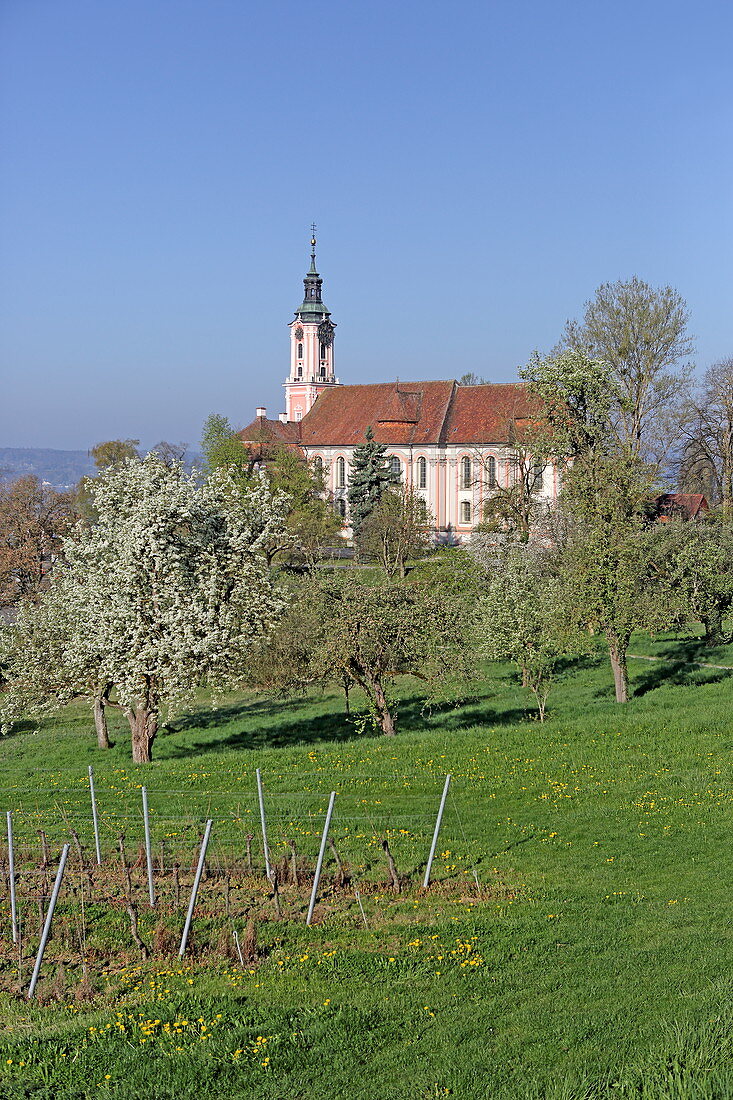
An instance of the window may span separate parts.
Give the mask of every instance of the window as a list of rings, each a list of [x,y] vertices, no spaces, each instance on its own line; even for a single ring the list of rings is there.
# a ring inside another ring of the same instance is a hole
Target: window
[[[326,367],[323,365],[321,365],[319,373],[319,375],[321,379],[325,379],[326,375]]]
[[[302,410],[300,407],[296,407],[295,415],[295,419],[296,421],[300,421],[301,420],[303,415]]]
[[[461,463],[460,488],[465,489],[470,488],[472,483],[472,465],[470,457],[463,457]]]
[[[317,473],[322,473],[323,467],[323,460],[321,456],[316,456],[314,459],[314,468]]]
[[[302,342],[297,344],[297,358],[302,360],[303,356],[303,346]]]
[[[543,481],[544,465],[540,462],[535,462],[532,472],[532,487],[531,491],[536,492],[541,492],[543,485]]]
[[[487,474],[488,486],[494,489],[497,485],[497,466],[495,456],[489,456],[487,464]]]
[[[345,518],[346,514],[346,502],[342,499],[337,499],[335,502],[335,511],[341,518]]]
[[[471,503],[465,500],[460,503],[460,511],[461,523],[468,524],[471,522]]]
[[[424,457],[420,457],[417,462],[417,487],[424,490],[427,486],[427,462]]]
[[[303,374],[303,369],[302,365],[299,364],[297,368],[297,377],[298,379],[302,378]]]
[[[344,488],[346,484],[346,469],[345,460],[343,457],[339,457],[336,461],[335,468],[335,483],[337,488]]]
[[[327,349],[325,344],[321,343],[320,348],[320,358],[323,360],[327,359]]]
[[[401,480],[402,474],[402,466],[400,460],[395,456],[390,456],[388,464],[390,472],[391,472],[395,480]]]

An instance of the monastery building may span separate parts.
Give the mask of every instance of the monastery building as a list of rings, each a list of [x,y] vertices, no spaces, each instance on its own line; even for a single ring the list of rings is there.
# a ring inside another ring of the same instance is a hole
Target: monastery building
[[[453,379],[352,385],[343,385],[335,375],[335,326],[322,298],[322,279],[316,268],[315,237],[311,240],[311,266],[304,280],[304,298],[290,324],[290,369],[284,385],[286,408],[278,419],[267,419],[266,408],[257,408],[256,419],[238,434],[247,444],[283,443],[297,447],[308,461],[321,465],[337,512],[348,522],[348,483],[353,450],[363,442],[370,426],[377,441],[386,445],[388,460],[405,485],[414,488],[423,498],[435,522],[436,539],[465,541],[481,518],[485,500],[501,486],[508,486],[517,474],[517,451],[512,446],[531,417],[534,405],[523,383],[461,385]],[[534,491],[539,499],[556,500],[559,487],[555,465],[539,466],[533,472]]]

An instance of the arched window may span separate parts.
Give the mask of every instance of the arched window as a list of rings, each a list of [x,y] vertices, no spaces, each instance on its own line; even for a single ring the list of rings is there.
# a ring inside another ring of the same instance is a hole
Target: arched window
[[[533,467],[532,476],[532,492],[541,492],[543,485],[544,464],[540,462],[535,462]]]
[[[495,456],[489,456],[487,464],[487,474],[488,486],[494,489],[497,485],[497,468]]]
[[[344,457],[340,457],[336,460],[335,469],[335,483],[337,488],[344,488],[346,484],[346,466]]]
[[[297,358],[302,360],[303,356],[303,346],[302,342],[297,344]]]
[[[340,498],[335,501],[335,511],[341,518],[345,518],[346,514],[346,501]]]
[[[463,500],[465,501],[461,501],[460,508],[461,523],[468,524],[471,522],[471,505],[470,501]]]
[[[321,379],[325,379],[326,375],[326,369],[325,365],[321,365],[319,373],[319,375]]]
[[[472,483],[472,465],[470,457],[462,457],[461,464],[461,470],[460,485],[462,489],[470,488]]]
[[[327,357],[327,348],[325,344],[321,343],[320,348],[320,358],[324,361]]]
[[[427,462],[424,457],[420,457],[417,462],[417,487],[424,490],[427,486]]]
[[[317,455],[314,459],[314,468],[317,473],[322,473],[323,467],[323,460],[321,456]]]
[[[390,456],[388,464],[390,470],[395,480],[401,480],[402,476],[402,464],[397,456]]]
[[[297,376],[299,379],[302,378],[303,374],[303,369],[302,365],[299,364],[297,368]]]

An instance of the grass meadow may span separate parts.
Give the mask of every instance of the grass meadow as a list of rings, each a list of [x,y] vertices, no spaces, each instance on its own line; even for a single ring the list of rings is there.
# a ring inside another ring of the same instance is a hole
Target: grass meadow
[[[541,726],[510,668],[491,665],[464,698],[426,711],[416,680],[401,683],[398,738],[378,738],[357,715],[349,722],[336,692],[286,700],[236,696],[176,717],[155,744],[155,762],[145,770],[131,766],[124,720],[112,715],[114,747],[103,754],[95,746],[90,713],[81,706],[2,740],[2,809],[13,810],[21,926],[21,946],[11,941],[7,866],[4,862],[0,913],[0,1097],[256,1097],[265,1100],[464,1098],[733,1098],[733,891],[732,674],[693,661],[733,665],[733,647],[706,651],[694,637],[635,638],[631,652],[663,661],[630,660],[633,696],[626,708],[614,704],[610,671],[602,655],[569,664],[550,697],[548,722]],[[47,892],[61,847],[74,830],[83,851],[73,847],[36,1000],[25,1000]],[[203,822],[215,821],[188,954],[179,962],[177,950]],[[313,924],[305,925],[311,877],[328,797],[337,791],[332,832],[341,867],[330,849]],[[262,769],[273,861],[281,866],[278,899],[264,878],[254,769]],[[158,904],[150,909],[142,853],[141,785],[150,801]],[[420,887],[445,774],[453,778],[429,890]],[[118,843],[122,832],[142,939],[152,952],[146,961],[133,941]],[[104,866],[95,869],[87,765],[95,766]],[[399,894],[388,885],[386,838],[402,883]],[[49,864],[45,869],[40,829],[47,839]],[[235,949],[233,932],[244,946],[242,964]]]

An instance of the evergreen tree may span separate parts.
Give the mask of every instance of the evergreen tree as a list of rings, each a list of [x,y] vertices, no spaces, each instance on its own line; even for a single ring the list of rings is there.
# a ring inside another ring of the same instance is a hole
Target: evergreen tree
[[[358,546],[363,524],[376,508],[385,490],[398,482],[399,477],[392,472],[385,459],[386,446],[376,442],[370,425],[365,434],[366,442],[355,448],[352,461],[348,491],[348,499],[355,544]]]

